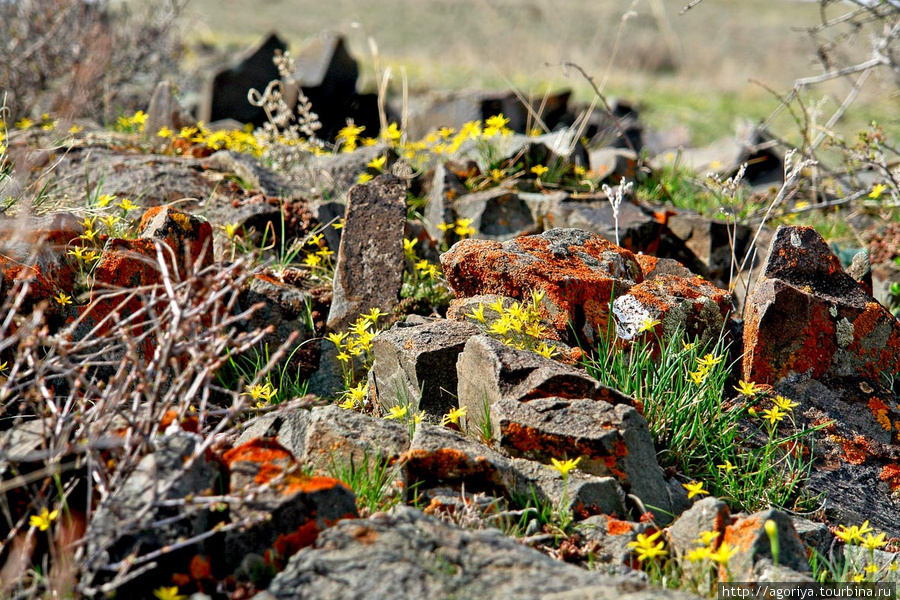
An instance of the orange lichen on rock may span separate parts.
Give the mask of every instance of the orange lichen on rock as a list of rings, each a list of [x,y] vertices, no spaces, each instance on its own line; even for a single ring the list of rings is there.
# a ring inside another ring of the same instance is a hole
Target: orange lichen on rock
[[[633,531],[633,527],[631,523],[617,519],[611,516],[607,516],[607,532],[611,535],[622,535],[630,533]]]
[[[722,542],[727,543],[732,547],[742,552],[749,552],[758,538],[764,525],[760,518],[755,516],[750,516],[740,520],[736,523],[725,527],[725,531],[722,537]]]
[[[900,490],[900,465],[894,463],[884,466],[879,476],[880,480],[888,483],[892,491]]]
[[[883,401],[876,397],[871,397],[868,403],[868,407],[872,412],[878,422],[886,432],[890,432],[892,429],[892,424],[888,414],[889,408]]]
[[[224,463],[230,467],[235,463],[240,462],[250,462],[263,464],[279,460],[288,460],[293,461],[294,457],[288,450],[273,440],[262,438],[256,438],[232,449],[223,454]]]
[[[303,548],[308,547],[315,543],[320,531],[316,521],[313,519],[300,526],[293,532],[279,535],[276,539],[273,545],[273,549],[278,556],[285,559],[291,556]]]
[[[862,436],[857,436],[852,439],[841,438],[841,444],[844,454],[844,459],[849,463],[855,465],[860,465],[866,462],[869,451],[869,445],[866,439]]]

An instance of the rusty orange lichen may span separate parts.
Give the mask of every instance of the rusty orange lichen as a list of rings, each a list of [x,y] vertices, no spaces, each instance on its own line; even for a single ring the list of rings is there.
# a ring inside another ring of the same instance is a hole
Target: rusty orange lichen
[[[280,558],[286,559],[292,556],[301,549],[312,545],[316,540],[320,532],[320,530],[315,520],[310,520],[299,527],[294,532],[279,535],[273,544],[273,549]]]
[[[882,470],[879,476],[881,480],[889,484],[892,491],[900,490],[900,465],[896,464],[887,464]]]
[[[611,535],[622,535],[630,533],[633,531],[632,524],[629,522],[617,519],[611,516],[607,516],[607,532]]]
[[[722,537],[722,543],[727,543],[732,547],[743,552],[747,552],[751,550],[753,545],[760,535],[764,525],[759,516],[750,516],[739,521],[738,523],[725,527],[725,531]]]
[[[311,477],[297,473],[294,473],[287,478],[285,492],[289,494],[299,492],[310,494],[321,491],[332,489],[336,487],[341,487],[349,489],[345,483],[337,479],[329,477],[315,476]]]
[[[863,436],[855,436],[853,440],[843,439],[842,444],[845,459],[849,464],[856,465],[860,465],[865,462],[869,451],[869,444]]]
[[[872,412],[878,422],[884,430],[890,432],[892,429],[892,425],[889,417],[888,416],[889,408],[883,401],[876,397],[871,397],[868,403],[868,407]]]

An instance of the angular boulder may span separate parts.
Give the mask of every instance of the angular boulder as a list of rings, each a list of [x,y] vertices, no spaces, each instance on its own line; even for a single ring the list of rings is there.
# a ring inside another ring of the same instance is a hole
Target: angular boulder
[[[373,342],[374,361],[372,371],[378,400],[385,406],[405,404],[424,412],[428,419],[437,422],[450,410],[458,407],[457,395],[458,377],[456,366],[457,359],[469,338],[480,333],[480,329],[473,324],[454,321],[441,320],[414,326],[396,326],[377,335]]]
[[[890,312],[864,291],[854,279],[844,271],[840,262],[814,228],[782,226],[776,231],[762,277],[748,299],[744,336],[743,374],[746,381],[774,384],[791,374],[804,374],[814,379],[857,378],[878,380],[883,372],[893,373],[900,369],[900,325]]]
[[[527,236],[503,243],[484,240],[465,240],[457,243],[441,257],[444,274],[457,296],[468,297],[483,294],[500,294],[520,300],[528,299],[532,291],[545,291],[544,305],[560,339],[571,342],[570,327],[589,345],[610,329],[608,302],[643,280],[640,266],[632,253],[616,246],[598,235],[576,229],[552,229],[537,236]]]

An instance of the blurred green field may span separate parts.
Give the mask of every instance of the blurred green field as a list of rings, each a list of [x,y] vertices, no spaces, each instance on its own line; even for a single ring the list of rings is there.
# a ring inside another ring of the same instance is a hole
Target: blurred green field
[[[536,95],[548,88],[572,87],[578,99],[590,99],[591,89],[577,73],[564,74],[560,61],[576,62],[593,75],[606,94],[639,102],[645,121],[657,128],[687,125],[698,145],[733,132],[736,118],[762,119],[776,108],[779,101],[754,80],[786,93],[796,78],[822,73],[815,61],[815,45],[800,29],[818,22],[818,3],[781,0],[706,0],[680,17],[679,11],[687,0],[552,0],[332,0],[326,3],[319,0],[191,0],[189,40],[243,49],[274,29],[297,49],[308,39],[326,29],[344,33],[364,72],[363,87],[374,88],[374,58],[368,38],[376,41],[380,68],[389,66],[397,77],[393,89],[400,90],[399,75],[404,69],[410,89],[506,89],[513,84],[525,95]],[[896,98],[889,97],[897,83],[873,77],[839,128],[844,134],[856,131],[874,118],[896,131]],[[809,105],[820,107],[819,121],[824,123],[850,89],[850,82],[842,81],[814,90],[807,98]],[[848,45],[848,52],[864,55],[869,41],[863,36]]]

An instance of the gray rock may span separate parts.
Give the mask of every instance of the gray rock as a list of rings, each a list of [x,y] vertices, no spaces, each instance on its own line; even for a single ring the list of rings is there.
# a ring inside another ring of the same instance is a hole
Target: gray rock
[[[474,237],[481,239],[489,239],[501,241],[534,232],[535,226],[529,206],[515,191],[499,187],[465,195],[456,199],[452,205],[457,218],[471,219],[471,225],[477,232]]]
[[[147,111],[147,118],[144,125],[144,136],[153,141],[158,141],[157,132],[165,126],[177,133],[184,127],[191,127],[196,126],[196,122],[180,104],[175,97],[173,86],[169,81],[160,81],[153,92]]]
[[[235,442],[235,446],[239,446],[258,438],[273,438],[295,457],[301,457],[305,455],[306,447],[306,433],[310,418],[310,411],[301,409],[287,413],[283,412],[271,413],[260,417],[244,430]]]
[[[196,510],[183,506],[162,506],[161,501],[218,494],[220,490],[217,484],[220,475],[217,463],[206,460],[205,453],[197,451],[201,438],[173,427],[152,441],[153,451],[142,458],[135,469],[113,493],[100,505],[92,522],[87,552],[97,563],[95,567],[124,560],[133,553],[140,555],[160,549],[180,539],[186,539],[210,530],[217,520],[216,516],[207,509]],[[151,573],[174,572],[202,548],[198,543],[161,556]]]
[[[459,376],[458,397],[460,407],[466,406],[466,423],[470,431],[482,424],[491,406],[502,399],[524,402],[543,397],[555,397],[577,399],[585,398],[603,400],[613,404],[631,404],[630,398],[613,389],[602,385],[579,369],[543,357],[532,352],[513,349],[499,341],[482,335],[469,338],[458,359],[457,370]]]
[[[792,516],[791,520],[795,530],[803,543],[809,548],[816,551],[822,556],[828,557],[833,542],[835,538],[831,531],[825,524],[811,521],[797,516]]]
[[[607,240],[635,253],[640,252],[655,253],[663,227],[649,209],[625,200],[619,207],[618,222],[618,242],[616,236],[616,220],[610,203],[603,197],[593,195],[559,202],[552,207],[547,218],[556,227],[566,227],[584,230],[603,236]]]
[[[624,148],[604,147],[590,149],[589,158],[591,169],[600,179],[611,179],[614,184],[623,178],[633,182],[637,175],[639,157],[634,151]]]
[[[598,477],[576,470],[570,472],[565,483],[557,471],[549,465],[523,459],[513,459],[512,464],[521,478],[534,486],[537,499],[547,499],[553,507],[570,512],[576,520],[593,515],[610,515],[622,517],[628,515],[625,503],[625,494],[615,477]]]
[[[645,523],[627,521],[608,515],[599,515],[590,517],[574,525],[574,531],[583,537],[586,546],[590,548],[598,561],[605,564],[622,565],[633,565],[634,557],[634,551],[627,545],[636,540],[638,535],[644,533],[651,529],[652,525]]]
[[[372,469],[378,462],[393,463],[410,447],[408,428],[399,422],[376,418],[351,410],[346,410],[334,405],[312,408],[306,428],[306,438],[302,454],[297,455],[301,463],[328,473],[338,467],[353,465],[357,469],[366,463]]]
[[[442,320],[411,327],[395,327],[378,335],[373,342],[374,363],[372,368],[378,399],[383,406],[408,405],[415,409],[425,412],[427,418],[438,423],[449,410],[458,407],[456,396],[458,381],[456,362],[468,339],[480,333],[480,329],[473,324]]]
[[[425,209],[425,222],[429,234],[434,240],[449,242],[455,239],[452,231],[442,232],[437,226],[442,223],[451,223],[455,221],[452,205],[456,199],[468,193],[468,189],[461,183],[459,179],[451,170],[447,168],[446,163],[440,163],[435,166],[428,193],[428,199]]]
[[[507,599],[536,600],[569,590],[585,588],[621,590],[616,594],[634,594],[647,589],[631,581],[626,587],[624,578],[615,578],[587,571],[552,559],[493,530],[465,530],[405,507],[397,507],[388,515],[378,515],[365,520],[345,521],[323,534],[315,548],[303,550],[292,559],[286,569],[275,578],[267,591],[277,599],[339,600],[363,597],[374,600],[383,600],[400,598],[467,599]]]
[[[349,194],[346,217],[335,269],[334,284],[334,296],[327,323],[328,331],[342,331],[362,313],[374,307],[390,313],[398,301],[404,265],[403,240],[406,215],[406,184],[395,177],[383,175],[368,183],[354,187]]]
[[[342,153],[330,154],[314,157],[306,164],[300,172],[294,174],[298,187],[302,188],[308,195],[327,200],[341,199],[357,184],[360,174],[367,172],[367,164],[387,152],[387,145],[380,143],[373,146],[360,147],[350,153]]]
[[[566,400],[559,398],[542,398],[525,402],[509,399],[500,399],[490,406],[491,422],[494,438],[502,449],[509,454],[548,463],[554,458],[581,459],[577,468],[589,474],[602,477],[613,476],[625,490],[641,499],[644,505],[649,507],[658,523],[664,524],[671,520],[672,506],[662,469],[658,466],[654,444],[645,420],[634,408],[625,404],[614,406],[601,400]]]
[[[771,563],[773,559],[770,540],[765,530],[765,524],[769,519],[776,523],[779,547],[778,570],[784,568],[800,573],[808,573],[810,569],[805,547],[794,528],[789,515],[779,510],[766,510],[738,519],[726,527],[721,543],[727,543],[738,552],[729,560],[729,570],[734,581],[781,581],[777,577],[773,579],[760,579],[760,577],[771,577]]]
[[[699,535],[704,532],[715,532],[719,534],[715,542],[721,542],[726,526],[730,525],[732,521],[727,504],[714,497],[708,497],[697,501],[693,506],[680,515],[668,528],[669,546],[673,555],[681,559],[690,551],[702,545]]]

